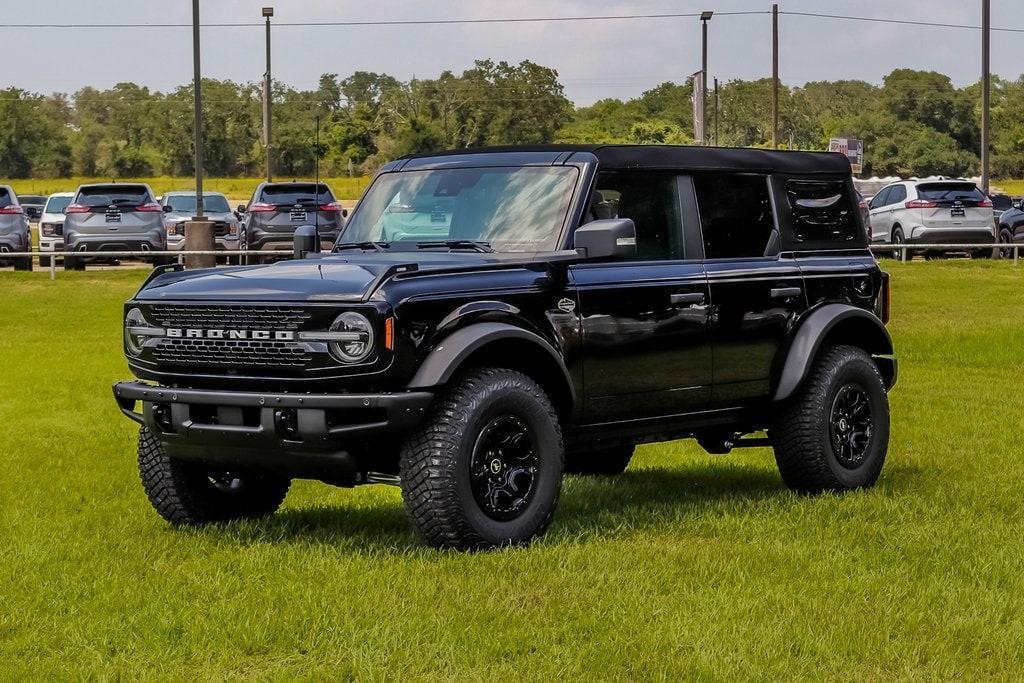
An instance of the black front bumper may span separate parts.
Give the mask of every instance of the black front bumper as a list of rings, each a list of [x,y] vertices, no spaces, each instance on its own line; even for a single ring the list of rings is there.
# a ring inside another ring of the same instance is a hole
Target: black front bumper
[[[423,418],[434,395],[428,391],[366,394],[304,394],[175,389],[131,381],[113,385],[114,396],[122,413],[150,430],[173,457],[196,460],[222,466],[276,470],[291,476],[342,480],[363,470],[353,454],[353,445],[367,440],[393,438],[412,430]],[[135,411],[141,401],[142,411]]]

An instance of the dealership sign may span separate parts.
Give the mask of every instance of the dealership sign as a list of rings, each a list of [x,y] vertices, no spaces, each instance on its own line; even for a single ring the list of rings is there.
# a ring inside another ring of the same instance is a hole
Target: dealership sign
[[[828,151],[833,152],[838,152],[845,155],[849,160],[854,174],[858,174],[862,172],[864,146],[861,140],[850,138],[830,138]]]

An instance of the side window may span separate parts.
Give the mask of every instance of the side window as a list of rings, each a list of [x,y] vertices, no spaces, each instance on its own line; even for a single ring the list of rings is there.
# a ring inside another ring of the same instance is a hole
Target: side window
[[[897,185],[892,187],[887,199],[887,204],[891,205],[900,203],[906,200],[907,196],[906,186],[902,185]]]
[[[839,180],[818,181],[788,180],[785,187],[791,214],[792,229],[797,241],[851,241],[857,238],[860,232],[857,227],[854,207],[845,181]]]
[[[706,259],[754,257],[764,257],[773,241],[774,224],[767,180],[766,176],[750,174],[694,174],[694,183],[702,229]]]
[[[681,217],[677,175],[670,173],[632,172],[603,172],[598,175],[591,204],[589,220],[616,218],[631,218],[636,226],[638,258],[642,260],[666,260],[683,258]]]
[[[873,199],[871,203],[871,209],[886,207],[887,206],[888,196],[891,191],[891,187],[885,187]]]

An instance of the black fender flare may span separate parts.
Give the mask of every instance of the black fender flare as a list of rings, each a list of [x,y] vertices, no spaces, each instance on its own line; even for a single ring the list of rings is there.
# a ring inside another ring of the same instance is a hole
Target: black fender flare
[[[440,341],[426,357],[408,385],[409,389],[429,389],[446,384],[471,355],[489,344],[501,341],[514,340],[531,344],[544,353],[559,370],[558,380],[563,382],[573,405],[576,404],[575,389],[568,371],[560,355],[549,342],[537,334],[509,323],[499,322],[477,322],[457,329]]]
[[[871,312],[851,305],[834,303],[825,305],[813,311],[799,324],[793,336],[775,386],[774,401],[781,401],[790,397],[806,378],[812,363],[826,337],[841,325],[855,325],[864,334],[857,344],[874,356],[891,356],[894,352],[892,341],[886,326]],[[896,383],[896,359],[888,358],[878,364],[889,389]]]

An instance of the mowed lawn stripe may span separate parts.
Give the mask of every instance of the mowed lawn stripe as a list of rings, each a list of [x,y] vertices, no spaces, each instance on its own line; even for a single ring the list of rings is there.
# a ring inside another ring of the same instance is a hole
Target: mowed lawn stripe
[[[893,430],[889,461],[875,490],[805,499],[784,490],[768,449],[742,450],[726,457],[710,456],[688,442],[643,447],[625,476],[605,479],[568,478],[552,531],[529,549],[470,554],[436,552],[419,546],[406,524],[397,489],[379,487],[345,490],[298,481],[280,513],[270,519],[199,530],[170,529],[149,507],[135,473],[134,428],[114,407],[109,384],[128,375],[121,353],[121,304],[139,286],[145,271],[32,274],[0,273],[0,358],[0,548],[0,678],[67,678],[86,672],[103,677],[178,679],[267,678],[458,679],[799,678],[803,679],[1018,678],[1024,673],[1024,609],[1020,546],[1024,448],[1020,444],[1024,271],[1003,263],[954,261],[884,265],[893,275],[893,333],[900,356],[900,381],[892,396]]]

